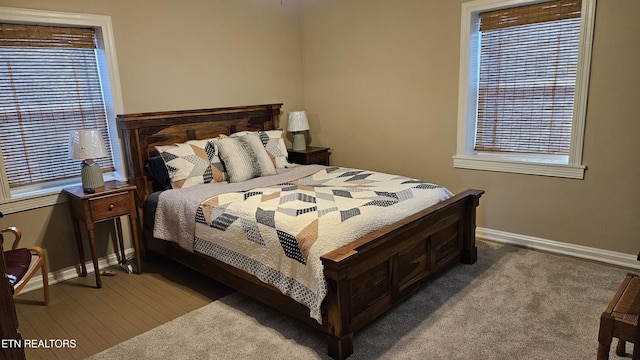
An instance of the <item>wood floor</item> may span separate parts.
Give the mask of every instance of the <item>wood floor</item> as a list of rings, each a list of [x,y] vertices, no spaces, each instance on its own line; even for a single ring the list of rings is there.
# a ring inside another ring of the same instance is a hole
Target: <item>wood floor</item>
[[[152,262],[143,262],[143,275],[127,274],[118,267],[111,268],[117,275],[102,277],[103,288],[99,289],[95,288],[95,278],[92,273],[86,278],[73,279],[50,286],[50,305],[42,306],[42,289],[19,295],[15,300],[20,329],[24,339],[44,340],[50,344],[45,347],[25,349],[27,360],[44,359],[83,359],[203,306],[230,293],[230,289],[212,280],[179,265],[162,259],[158,259]],[[55,348],[54,341],[61,345],[60,340],[73,340],[76,348]]]

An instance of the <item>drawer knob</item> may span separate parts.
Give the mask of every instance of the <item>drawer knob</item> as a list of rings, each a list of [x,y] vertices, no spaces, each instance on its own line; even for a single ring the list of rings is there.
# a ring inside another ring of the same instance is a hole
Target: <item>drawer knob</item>
[[[110,204],[108,208],[109,211],[112,211],[114,209],[115,205],[114,204]]]

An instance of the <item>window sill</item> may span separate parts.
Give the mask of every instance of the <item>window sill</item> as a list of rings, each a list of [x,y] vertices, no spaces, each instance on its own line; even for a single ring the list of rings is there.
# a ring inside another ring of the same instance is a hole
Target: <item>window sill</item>
[[[584,173],[587,166],[555,163],[545,163],[537,161],[524,161],[505,158],[485,156],[465,156],[457,155],[453,157],[455,168],[490,171],[545,176],[578,179],[584,179]]]
[[[73,182],[66,182],[45,188],[31,188],[18,192],[12,193],[12,199],[0,200],[0,210],[4,215],[8,214],[31,210],[63,203],[67,202],[67,197],[62,194],[62,189],[68,187],[82,185],[78,180]],[[115,173],[104,173],[104,181],[113,180],[122,180],[122,177]]]
[[[49,206],[66,202],[66,196],[62,195],[62,191],[58,189],[49,193],[19,197],[5,200],[0,202],[0,209],[4,215]]]

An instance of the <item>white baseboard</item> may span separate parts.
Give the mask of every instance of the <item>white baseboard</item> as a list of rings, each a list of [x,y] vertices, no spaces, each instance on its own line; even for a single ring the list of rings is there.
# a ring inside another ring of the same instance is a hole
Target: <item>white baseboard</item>
[[[49,284],[52,285],[56,283],[79,277],[80,273],[80,265],[71,267],[48,273]],[[107,267],[119,264],[119,256],[114,253],[112,253],[98,260],[98,266],[103,269]],[[32,277],[24,288],[22,289],[21,293],[24,293],[42,288],[42,275]],[[93,261],[86,262],[87,273],[90,274],[94,272]],[[134,249],[130,248],[130,249],[125,250],[125,256],[128,258],[135,254]]]
[[[486,240],[502,243],[521,246],[527,248],[540,250],[601,262],[613,265],[626,267],[634,269],[640,269],[640,263],[637,259],[637,255],[628,254],[600,249],[577,245],[559,242],[523,235],[478,227],[476,229],[476,238]]]
[[[628,254],[559,242],[523,235],[478,227],[476,229],[476,236],[478,239],[491,241],[534,249],[581,258],[634,269],[640,269],[640,263],[637,259],[637,255]],[[54,284],[63,281],[75,278],[79,276],[79,266],[59,270],[49,274],[49,284]],[[21,292],[26,292],[42,288],[42,276],[34,276]],[[105,257],[99,259],[99,267],[103,268],[118,264],[118,256],[113,253]],[[93,272],[94,270],[92,261],[86,264],[88,274]],[[134,253],[134,249],[127,249],[125,253],[128,259]]]

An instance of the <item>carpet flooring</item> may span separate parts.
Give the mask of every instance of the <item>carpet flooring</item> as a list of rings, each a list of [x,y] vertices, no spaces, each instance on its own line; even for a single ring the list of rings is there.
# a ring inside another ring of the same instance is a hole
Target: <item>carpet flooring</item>
[[[629,270],[573,258],[489,242],[478,242],[479,261],[472,265],[460,264],[424,286],[395,308],[355,335],[353,359],[596,359],[599,317]],[[127,359],[327,359],[325,336],[317,331],[238,293],[234,293],[93,356],[90,360]],[[614,339],[610,359],[622,359],[614,353]],[[628,344],[627,353],[633,352],[633,344]]]

